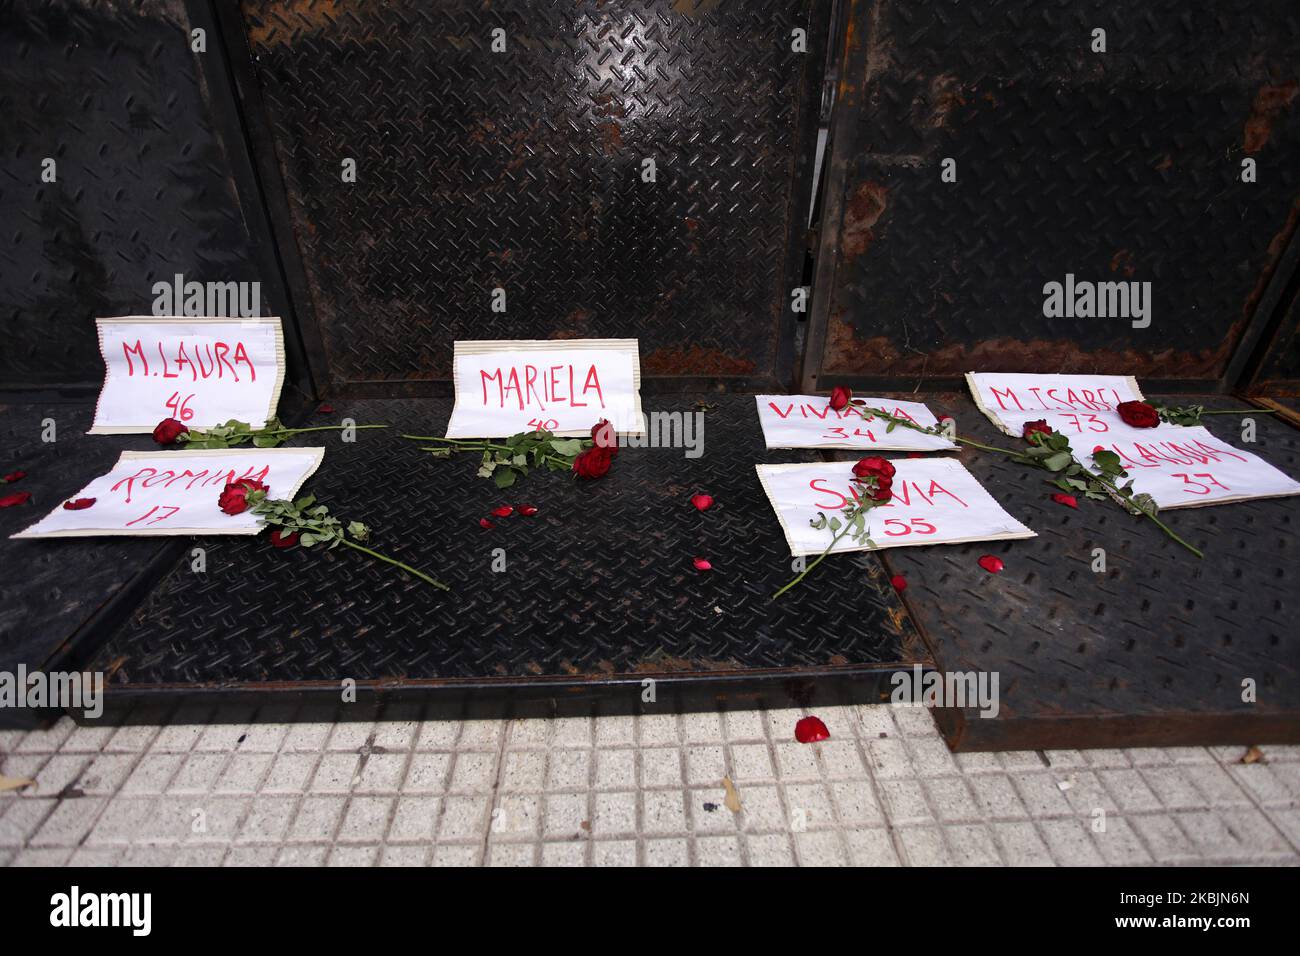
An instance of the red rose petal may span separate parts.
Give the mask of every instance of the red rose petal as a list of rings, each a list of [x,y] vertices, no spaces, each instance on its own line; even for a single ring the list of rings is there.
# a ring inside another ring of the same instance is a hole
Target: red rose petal
[[[706,510],[714,504],[714,500],[712,496],[705,494],[695,494],[690,500],[692,504],[697,510],[702,511]]]
[[[998,557],[991,555],[984,555],[978,559],[978,563],[984,570],[995,574],[1001,572],[1004,568],[1004,562]]]
[[[83,510],[94,505],[97,499],[93,498],[80,498],[73,500],[65,501],[62,507],[66,510]]]
[[[896,575],[891,578],[891,584],[896,591],[896,592],[901,593],[907,589],[907,582],[905,577],[901,575]]]
[[[813,716],[801,718],[796,724],[795,733],[796,740],[801,743],[811,743],[826,740],[830,738],[829,730],[820,718]]]
[[[27,472],[19,470],[3,476],[3,481],[6,483],[16,482],[26,477]]]
[[[317,407],[317,412],[323,414],[331,414],[335,412],[335,408],[331,405],[327,403],[322,403]]]
[[[906,457],[910,459],[917,459],[925,457],[923,452],[909,452]]]
[[[4,508],[24,504],[30,499],[31,495],[29,492],[20,492],[0,497],[0,508]]]
[[[533,516],[537,514],[539,510],[537,507],[530,505],[524,505],[519,507],[519,513],[524,516]]]
[[[712,566],[710,561],[708,559],[701,557],[695,557],[693,560],[693,565],[697,571],[706,571],[711,570]]]
[[[506,518],[513,514],[514,508],[508,505],[503,505],[493,510],[491,513],[494,517],[501,518]]]
[[[1050,498],[1055,502],[1075,509],[1078,508],[1077,498],[1075,496],[1063,493],[1053,493]]]
[[[279,549],[286,549],[291,547],[297,543],[299,538],[299,532],[294,532],[286,535],[279,529],[274,529],[270,535],[270,543],[275,547]]]
[[[494,528],[494,525],[488,518],[484,517],[479,520],[479,526],[485,529],[490,529]]]
[[[1092,448],[1092,454],[1095,455],[1098,453],[1106,450],[1103,446],[1099,445]]]

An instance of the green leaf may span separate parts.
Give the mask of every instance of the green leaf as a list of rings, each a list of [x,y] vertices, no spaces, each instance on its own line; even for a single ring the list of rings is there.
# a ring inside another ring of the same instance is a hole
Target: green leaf
[[[259,433],[254,435],[252,440],[255,447],[264,448],[276,447],[282,443],[284,436],[272,435]]]
[[[551,442],[552,453],[566,457],[573,457],[580,453],[583,449],[583,439],[572,438],[574,439],[556,439]]]
[[[359,541],[365,541],[369,536],[369,527],[363,523],[358,521],[352,521],[347,525],[348,534],[355,539]]]
[[[498,488],[503,489],[511,487],[515,482],[517,474],[513,468],[509,467],[502,467],[495,471],[493,476],[495,483]]]
[[[313,505],[316,500],[313,494],[299,498],[293,502],[293,507],[298,510],[303,510]]]
[[[300,536],[299,543],[300,545],[307,548],[311,547],[317,543],[318,539],[316,535],[305,532]]]
[[[1057,451],[1042,461],[1042,466],[1048,470],[1053,471],[1060,471],[1066,468],[1073,459],[1069,451]]]

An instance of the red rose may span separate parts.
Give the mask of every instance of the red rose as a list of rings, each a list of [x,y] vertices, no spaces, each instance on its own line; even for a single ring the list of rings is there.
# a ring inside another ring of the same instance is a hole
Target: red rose
[[[181,434],[188,433],[189,428],[177,420],[170,417],[161,421],[153,431],[153,439],[161,445],[172,445]]]
[[[1145,402],[1133,401],[1119,403],[1116,409],[1122,421],[1129,426],[1137,428],[1150,428],[1159,425],[1159,414],[1155,408]]]
[[[619,448],[617,434],[611,423],[603,419],[592,427],[591,435],[595,448],[605,451],[610,455],[617,454]]]
[[[66,510],[83,510],[92,506],[96,503],[97,498],[77,498],[79,499],[65,501],[62,507]]]
[[[838,411],[848,406],[852,398],[852,394],[851,389],[843,386],[836,386],[832,389],[829,403],[831,408]]]
[[[280,529],[274,529],[270,535],[270,542],[275,548],[282,549],[290,548],[298,542],[299,536],[299,532],[294,532],[286,534]]]
[[[247,496],[254,491],[268,492],[270,487],[258,480],[246,478],[226,485],[218,500],[219,507],[225,513],[231,515],[237,515],[247,510],[248,506]]]
[[[19,505],[27,502],[31,496],[31,492],[18,492],[0,497],[0,508],[4,508]]]
[[[862,459],[853,466],[853,474],[858,478],[874,477],[890,479],[895,475],[895,468],[890,461],[880,457],[873,456]]]
[[[573,462],[572,470],[577,477],[585,479],[597,479],[604,476],[609,470],[613,454],[605,447],[593,447],[579,454]]]
[[[3,483],[9,483],[16,482],[26,477],[26,472],[19,470],[3,476]]]
[[[1051,435],[1053,431],[1044,420],[1031,421],[1024,424],[1022,437],[1028,440],[1033,433],[1041,433],[1045,435]]]

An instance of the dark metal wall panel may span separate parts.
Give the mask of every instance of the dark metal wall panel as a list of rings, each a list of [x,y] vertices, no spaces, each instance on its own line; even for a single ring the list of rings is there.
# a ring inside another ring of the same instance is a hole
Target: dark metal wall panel
[[[254,75],[267,143],[278,159],[288,219],[316,323],[316,377],[338,394],[378,395],[445,391],[455,338],[640,337],[644,376],[739,386],[784,384],[794,369],[790,287],[798,285],[828,5],[822,0],[719,3],[714,0],[584,0],[580,2],[312,3],[250,0],[241,6]],[[795,28],[809,30],[807,54],[791,50]],[[506,290],[506,312],[491,310],[494,288]],[[343,160],[356,160],[356,183],[343,183]],[[656,161],[656,182],[641,178],[645,159]],[[505,52],[490,49],[496,28],[504,30]]]
[[[1296,228],[1300,185],[1300,10],[1292,0],[1126,4],[1114,0],[904,4],[890,0],[853,0],[848,8],[804,384],[813,388],[875,381],[935,387],[970,369],[1134,373],[1150,379],[1216,388],[1233,386],[1234,353],[1251,345],[1265,295]],[[1068,274],[1093,281],[1151,281],[1154,302],[1151,327],[1135,330],[1127,319],[1045,318],[1043,286]],[[949,156],[957,162],[957,183],[940,182],[940,163]],[[1241,162],[1256,160],[1258,182],[1241,183]],[[1090,52],[1094,27],[1106,30],[1106,53]]]
[[[60,386],[93,387],[104,375],[92,322],[96,316],[152,312],[153,283],[179,274],[196,281],[260,281],[262,314],[281,314],[292,324],[265,222],[259,209],[223,51],[204,0],[106,3],[81,0],[0,3],[0,224],[0,313],[5,343],[0,352],[0,388],[37,390]],[[42,160],[56,160],[56,182],[42,182]],[[193,51],[191,29],[205,29],[206,52]],[[290,385],[302,385],[305,362],[289,376]],[[290,330],[288,348],[295,356],[297,339]]]

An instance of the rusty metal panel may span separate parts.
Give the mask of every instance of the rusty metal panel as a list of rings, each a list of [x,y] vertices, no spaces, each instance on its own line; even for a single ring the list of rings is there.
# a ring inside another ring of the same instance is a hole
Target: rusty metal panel
[[[248,0],[241,8],[267,142],[278,161],[289,223],[317,331],[313,368],[334,392],[375,395],[437,392],[448,380],[454,339],[639,336],[646,377],[739,387],[783,384],[792,377],[794,320],[790,294],[803,266],[810,164],[829,5],[822,0],[719,3],[714,0],[585,0],[575,3],[312,3]],[[792,49],[795,29],[808,31],[806,54]],[[356,160],[356,182],[343,182],[343,162]],[[493,311],[493,289],[505,290],[505,312]],[[655,162],[655,182],[645,182],[646,160]]]
[[[1017,0],[989,5],[853,0],[847,6],[804,386],[825,389],[836,383],[941,387],[969,369],[1129,373],[1181,388],[1221,389],[1234,386],[1242,357],[1269,318],[1259,306],[1273,284],[1300,214],[1300,13],[1291,0],[1134,4],[1102,0]],[[1091,282],[1151,282],[1151,325],[1135,329],[1130,319],[1045,317],[1044,285],[1069,275]],[[957,182],[941,181],[941,162],[955,159]],[[1091,50],[1097,28],[1105,30],[1106,53]],[[1241,181],[1246,159],[1256,163],[1256,182]]]
[[[207,53],[192,51],[191,29],[206,22],[206,5],[173,0],[111,4],[69,0],[19,2],[0,4],[0,221],[5,231],[0,247],[0,304],[5,344],[0,350],[0,386],[10,389],[92,388],[104,375],[92,319],[96,316],[150,312],[153,283],[180,274],[197,281],[263,281],[263,309],[284,309],[268,270],[267,230],[250,228],[235,177],[246,145],[225,123],[234,117],[233,95],[212,80],[223,75],[222,52],[209,29]]]

